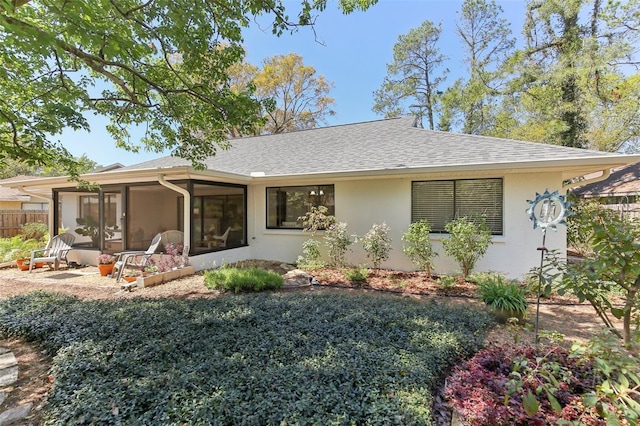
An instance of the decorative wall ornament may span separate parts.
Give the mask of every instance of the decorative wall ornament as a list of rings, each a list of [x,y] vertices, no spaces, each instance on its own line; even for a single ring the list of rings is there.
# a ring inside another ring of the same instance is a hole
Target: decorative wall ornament
[[[564,196],[560,195],[557,190],[551,193],[546,188],[543,194],[536,193],[536,197],[532,200],[526,200],[531,205],[527,211],[530,221],[533,221],[533,229],[540,227],[544,232],[548,227],[555,231],[557,230],[556,224],[566,224],[565,218],[569,215],[568,210],[571,204]]]
[[[534,333],[534,344],[538,344],[539,313],[544,269],[544,261],[547,250],[546,245],[546,232],[548,228],[557,231],[557,224],[566,224],[565,218],[571,213],[568,210],[571,204],[564,196],[560,195],[557,190],[551,193],[546,188],[543,194],[536,193],[536,197],[532,200],[526,200],[530,205],[526,211],[529,215],[529,219],[533,222],[533,229],[541,228],[543,237],[541,246],[537,248],[541,253],[540,265],[538,271],[539,282],[538,283],[535,324]]]

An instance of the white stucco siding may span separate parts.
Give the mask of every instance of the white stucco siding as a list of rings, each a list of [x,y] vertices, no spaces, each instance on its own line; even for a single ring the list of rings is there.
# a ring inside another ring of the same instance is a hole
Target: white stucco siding
[[[415,267],[402,252],[401,236],[408,228],[411,218],[411,181],[435,179],[433,176],[419,176],[410,178],[372,179],[329,182],[331,181],[307,182],[303,184],[335,184],[335,211],[337,219],[348,223],[350,232],[362,236],[376,223],[384,222],[391,228],[392,248],[389,259],[383,263],[382,267],[413,271]],[[541,253],[535,249],[541,245],[542,235],[540,229],[534,230],[526,212],[528,205],[527,200],[535,197],[536,192],[561,190],[561,173],[513,174],[501,175],[497,173],[480,177],[503,178],[504,190],[504,232],[502,236],[496,236],[487,253],[477,264],[475,271],[497,271],[506,273],[509,277],[520,278],[539,263]],[[251,257],[294,262],[302,249],[302,243],[310,236],[300,231],[266,229],[265,208],[265,194],[267,185],[256,185],[249,188],[249,216],[248,233]],[[431,239],[439,255],[435,259],[435,271],[441,274],[459,273],[460,269],[454,260],[444,254],[441,241],[445,236],[433,234]],[[566,245],[566,230],[564,225],[560,225],[557,232],[548,231],[546,247],[564,252]],[[369,263],[360,244],[355,244],[347,255],[348,262],[355,265]],[[473,178],[477,176],[440,176],[436,179],[450,179]],[[290,181],[287,185],[298,185]]]

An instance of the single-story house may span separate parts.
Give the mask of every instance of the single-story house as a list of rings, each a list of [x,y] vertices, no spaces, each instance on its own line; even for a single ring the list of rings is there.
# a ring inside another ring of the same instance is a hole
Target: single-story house
[[[584,184],[574,189],[572,193],[579,197],[589,199],[596,199],[606,207],[631,215],[634,217],[640,217],[640,163],[635,163],[612,169],[609,174],[605,175],[604,179],[589,183]],[[587,175],[584,179],[588,181],[592,176]]]
[[[575,177],[640,161],[640,155],[624,155],[488,137],[425,130],[416,126],[415,118],[405,117],[232,140],[231,147],[206,160],[207,170],[195,170],[187,160],[169,156],[110,171],[84,175],[84,179],[101,185],[97,191],[78,189],[64,177],[13,183],[17,187],[46,196],[54,206],[51,229],[65,228],[73,232],[84,224],[86,232],[79,233],[74,251],[83,263],[94,263],[99,252],[147,248],[155,233],[173,229],[183,231],[190,250],[191,263],[200,269],[244,259],[255,258],[294,262],[302,249],[302,244],[308,237],[297,218],[314,206],[326,205],[339,221],[347,222],[351,233],[363,235],[376,223],[385,222],[391,229],[392,251],[382,267],[409,270],[416,269],[403,253],[401,237],[412,221],[427,218],[432,224],[432,240],[439,255],[435,260],[435,272],[454,273],[460,269],[443,251],[441,241],[446,237],[443,226],[457,215],[484,213],[493,234],[493,244],[475,268],[481,271],[501,271],[512,277],[521,277],[539,263],[540,229],[534,230],[527,211],[530,200],[546,190],[566,192],[565,182]],[[547,247],[564,251],[566,247],[565,228],[559,225],[558,232],[547,232]],[[351,264],[366,264],[365,252],[356,244],[347,257]],[[96,226],[88,227],[88,218],[92,218]]]

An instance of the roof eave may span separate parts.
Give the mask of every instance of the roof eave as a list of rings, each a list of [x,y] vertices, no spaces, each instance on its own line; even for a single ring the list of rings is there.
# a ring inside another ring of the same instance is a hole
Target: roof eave
[[[296,178],[300,179],[323,178],[343,179],[354,178],[364,179],[369,178],[373,179],[382,177],[414,175],[416,174],[457,173],[480,171],[497,171],[511,173],[523,173],[539,171],[556,171],[562,173],[562,179],[566,180],[606,168],[612,168],[640,161],[640,155],[613,155],[611,156],[604,156],[577,158],[568,158],[549,160],[537,160],[465,164],[435,165],[420,167],[415,167],[337,171],[317,172],[290,174],[276,174],[260,176],[254,176],[254,180],[279,180]]]

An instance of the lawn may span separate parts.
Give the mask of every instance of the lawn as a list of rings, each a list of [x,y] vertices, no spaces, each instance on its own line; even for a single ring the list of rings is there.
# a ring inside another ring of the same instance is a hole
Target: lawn
[[[18,336],[40,343],[55,355],[53,371],[54,385],[46,410],[47,424],[163,424],[236,424],[259,425],[323,424],[431,424],[432,393],[451,366],[478,350],[492,321],[487,314],[464,306],[458,307],[391,296],[366,294],[265,293],[246,295],[228,295],[213,299],[143,299],[108,301],[84,301],[71,297],[39,292],[0,301],[0,332],[5,336]]]

